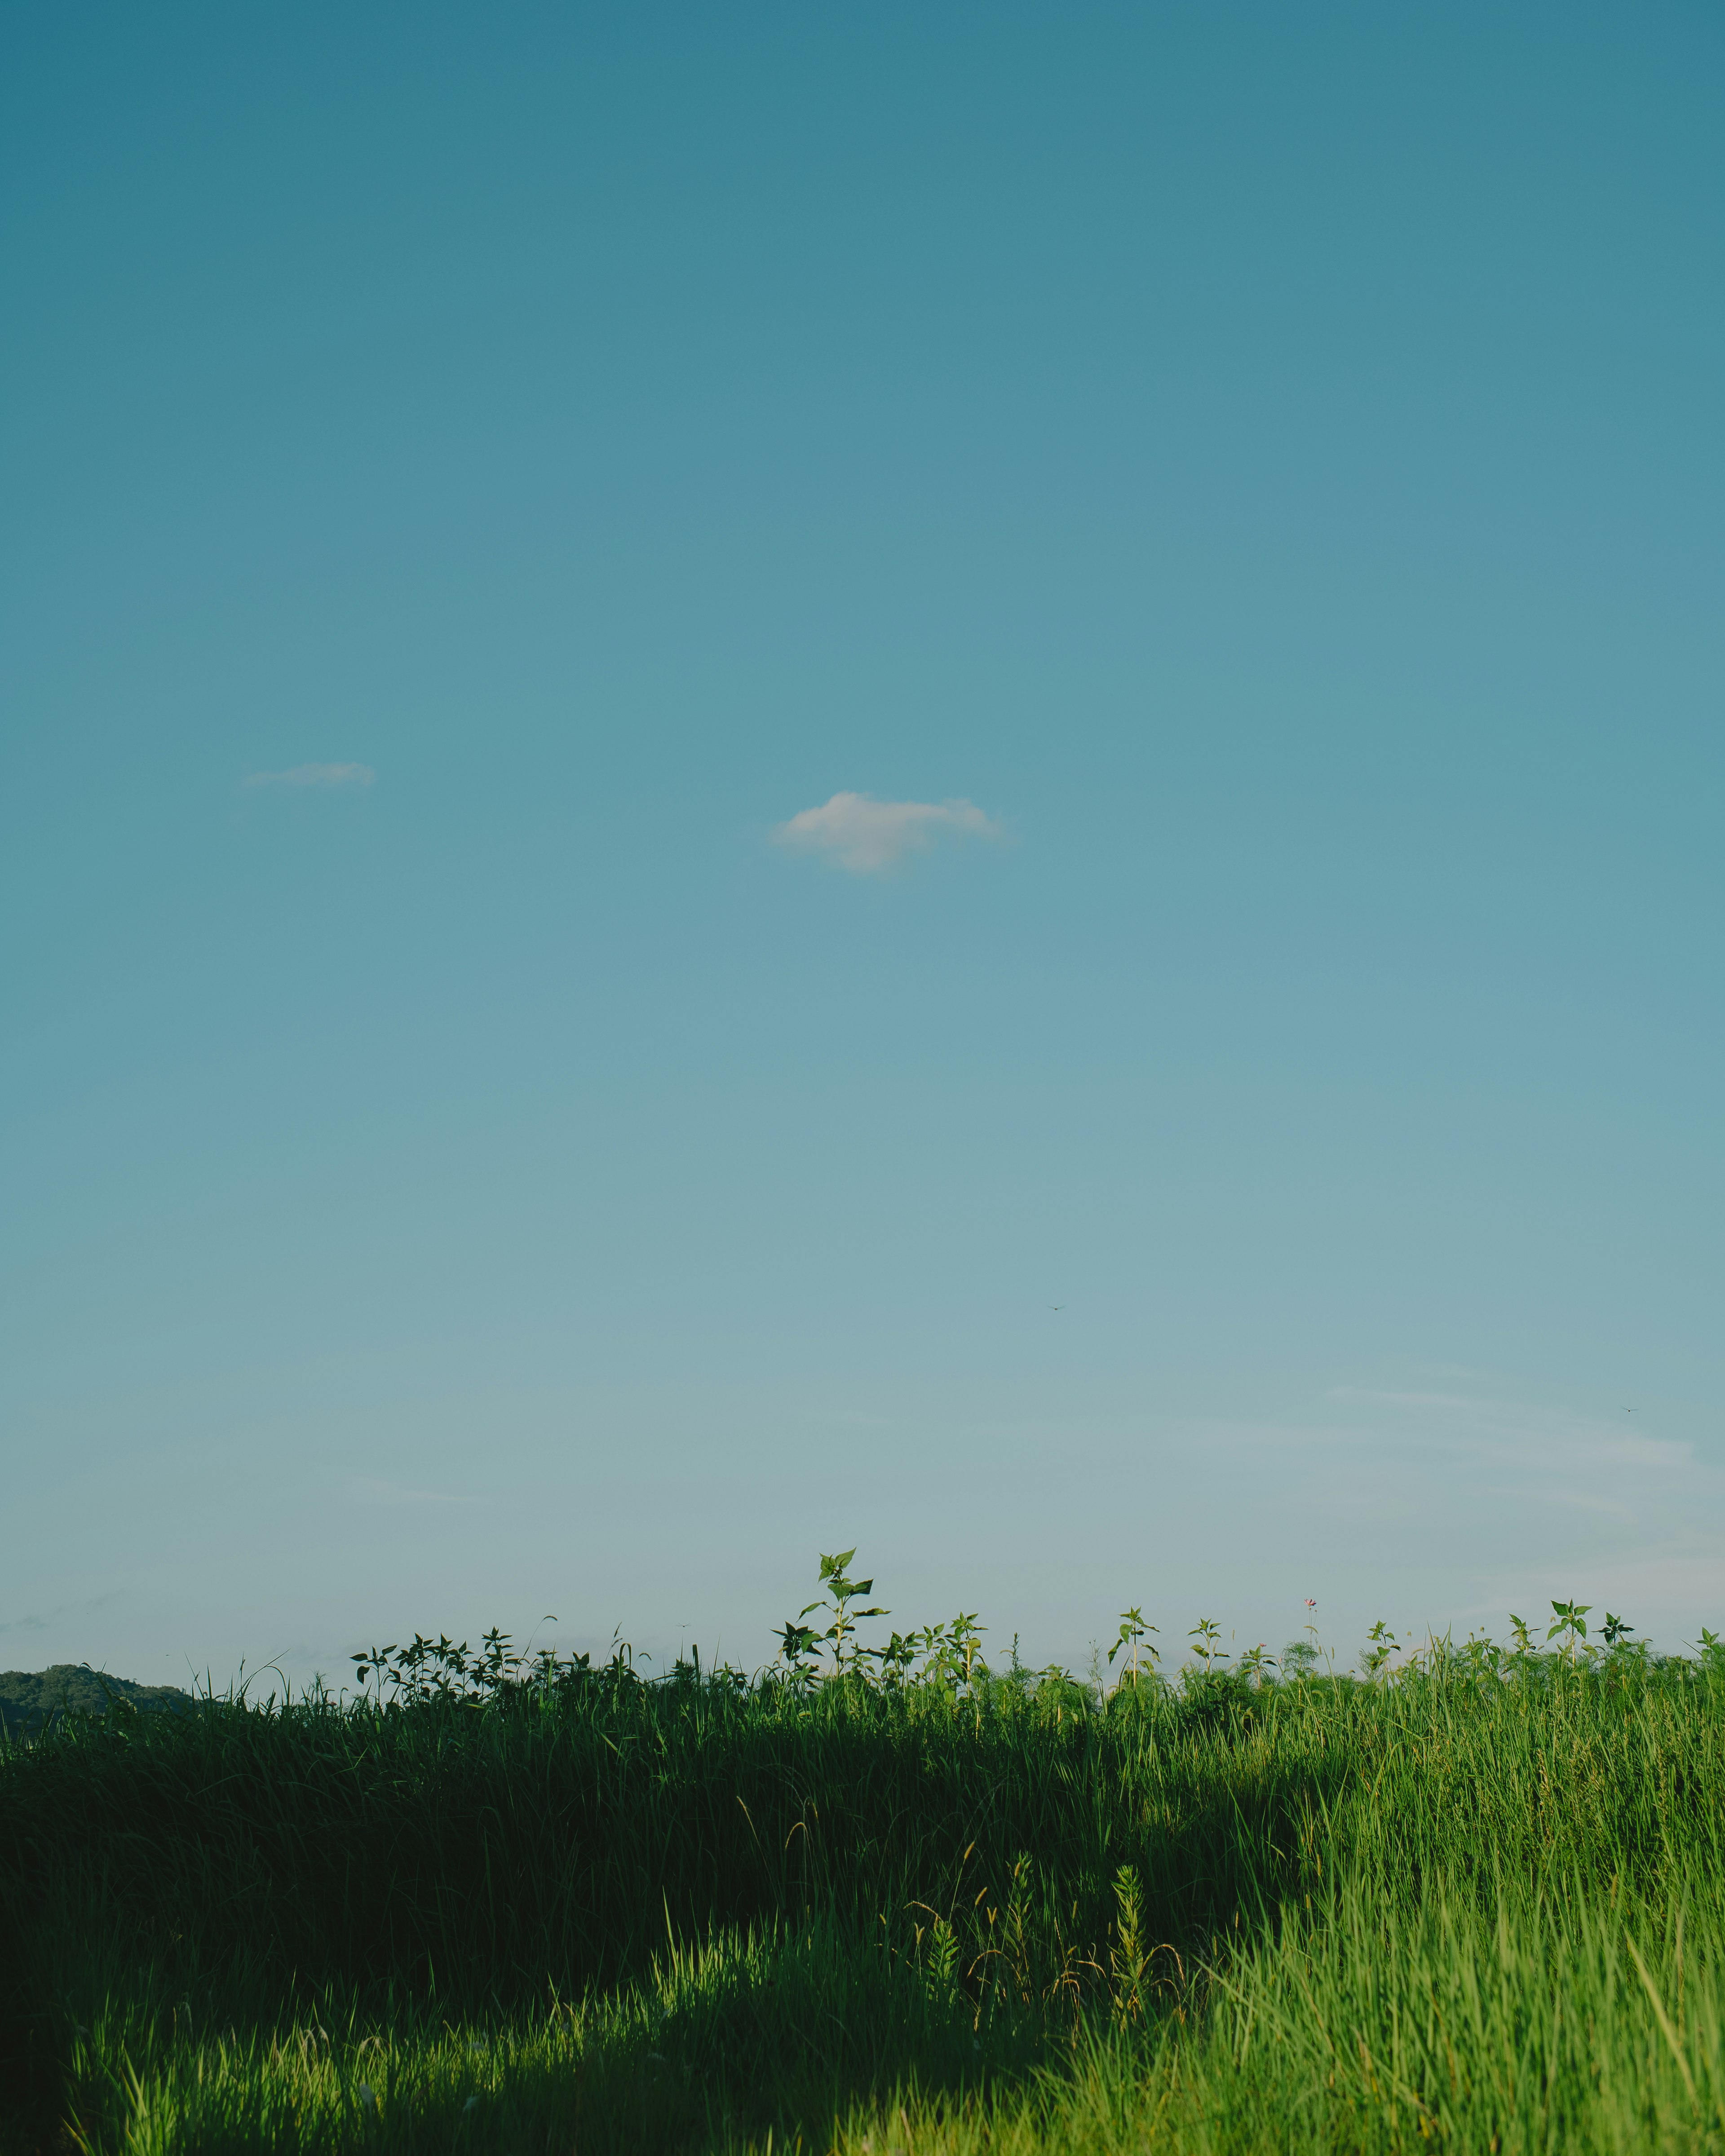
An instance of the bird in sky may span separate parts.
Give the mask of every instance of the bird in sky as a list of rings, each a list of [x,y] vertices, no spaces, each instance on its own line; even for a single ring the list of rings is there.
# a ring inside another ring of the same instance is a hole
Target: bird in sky
[[[1056,1312],[1062,1311],[1065,1306],[1050,1306],[1050,1309]]]

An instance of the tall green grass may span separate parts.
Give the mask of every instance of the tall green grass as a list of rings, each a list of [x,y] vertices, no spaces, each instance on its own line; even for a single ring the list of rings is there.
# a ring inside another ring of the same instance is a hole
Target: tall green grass
[[[412,1685],[393,1702],[212,1703],[197,1716],[82,1722],[0,1756],[0,1910],[11,1952],[0,2046],[13,2151],[629,2148],[1078,2149],[1725,2148],[1721,1970],[1725,1968],[1725,1681],[1708,1666],[1631,1656],[1445,1656],[1377,1681],[1194,1670],[1173,1687],[1145,1678],[1106,1696],[1065,1678],[991,1677],[973,1655],[799,1672],[793,1667],[749,1685],[725,1672],[642,1685],[620,1663],[540,1681]]]

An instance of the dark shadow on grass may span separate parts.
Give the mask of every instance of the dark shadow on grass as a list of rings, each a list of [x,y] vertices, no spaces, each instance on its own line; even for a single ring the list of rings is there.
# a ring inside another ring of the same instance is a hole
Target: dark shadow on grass
[[[610,2015],[572,2079],[566,2047],[519,2046],[518,2087],[498,2101],[499,2134],[521,2102],[584,2117],[583,2146],[698,2146],[728,2118],[739,2131],[818,2131],[837,2112],[910,2083],[951,2102],[1032,2071],[1118,1980],[1121,1866],[1138,1881],[1144,1950],[1173,1948],[1187,1967],[1266,1924],[1302,1888],[1302,1838],[1332,1810],[1353,1770],[1343,1753],[1277,1746],[1273,1707],[1221,1684],[1060,1717],[917,1710],[879,1697],[798,1704],[636,1697],[602,1707],[477,1712],[459,1707],[352,1715],[325,1704],[280,1714],[216,1702],[200,1715],[70,1727],[0,1764],[0,1922],[20,1950],[0,2022],[18,2110],[50,2133],[64,2107],[72,2033],[114,2006],[145,2030],[187,2023],[261,2041],[342,1999],[342,2018],[391,2035],[442,2026],[543,2030],[551,1998],[661,2003]],[[428,2083],[421,2122],[455,2097]],[[459,2110],[470,2137],[493,2099]]]

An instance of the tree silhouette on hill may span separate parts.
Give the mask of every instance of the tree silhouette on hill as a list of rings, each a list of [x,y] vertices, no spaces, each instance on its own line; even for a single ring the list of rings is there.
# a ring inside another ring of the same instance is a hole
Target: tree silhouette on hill
[[[56,1713],[103,1715],[118,1701],[141,1712],[186,1712],[196,1704],[192,1697],[177,1686],[143,1685],[96,1671],[85,1665],[61,1664],[39,1673],[0,1671],[0,1731],[11,1738],[33,1737]]]

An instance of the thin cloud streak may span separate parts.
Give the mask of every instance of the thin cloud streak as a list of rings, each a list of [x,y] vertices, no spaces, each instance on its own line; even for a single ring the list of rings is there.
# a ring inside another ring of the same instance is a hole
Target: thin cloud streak
[[[49,1630],[69,1618],[85,1618],[120,1599],[124,1590],[114,1589],[83,1600],[68,1602],[45,1611],[32,1613],[0,1621],[0,1634],[17,1631],[38,1632]]]
[[[1607,1414],[1566,1404],[1461,1392],[1337,1385],[1312,1404],[1317,1414],[1261,1421],[1183,1421],[1169,1428],[1169,1441],[1214,1452],[1218,1486],[1254,1492],[1248,1507],[1234,1500],[1226,1532],[1253,1543],[1267,1567],[1296,1548],[1307,1577],[1333,1583],[1320,1600],[1348,1602],[1344,1626],[1399,1610],[1413,1637],[1481,1625],[1500,1635],[1507,1611],[1543,1612],[1560,1595],[1624,1613],[1643,1638],[1668,1648],[1692,1639],[1700,1623],[1718,1624],[1725,1594],[1725,1470],[1704,1444],[1685,1435],[1627,1435]],[[1385,1606],[1367,1610],[1357,1599],[1365,1573]]]
[[[416,1487],[380,1478],[352,1477],[347,1485],[349,1497],[356,1502],[395,1507],[437,1507],[495,1505],[499,1500],[484,1496]]]
[[[823,804],[798,813],[774,830],[776,841],[791,850],[824,855],[852,873],[868,874],[885,871],[911,853],[927,850],[940,834],[999,838],[1001,827],[968,798],[935,803],[880,801],[854,792],[840,792]]]
[[[375,781],[374,769],[361,763],[308,763],[277,772],[259,772],[246,775],[240,783],[244,791],[276,788],[293,789],[331,789],[368,787]]]
[[[1381,1411],[1399,1419],[1402,1430],[1501,1461],[1517,1460],[1530,1466],[1622,1468],[1650,1474],[1681,1472],[1697,1467],[1693,1445],[1686,1440],[1659,1437],[1651,1429],[1628,1430],[1619,1421],[1564,1408],[1540,1406],[1480,1395],[1342,1386],[1331,1389],[1326,1398],[1343,1407]]]

